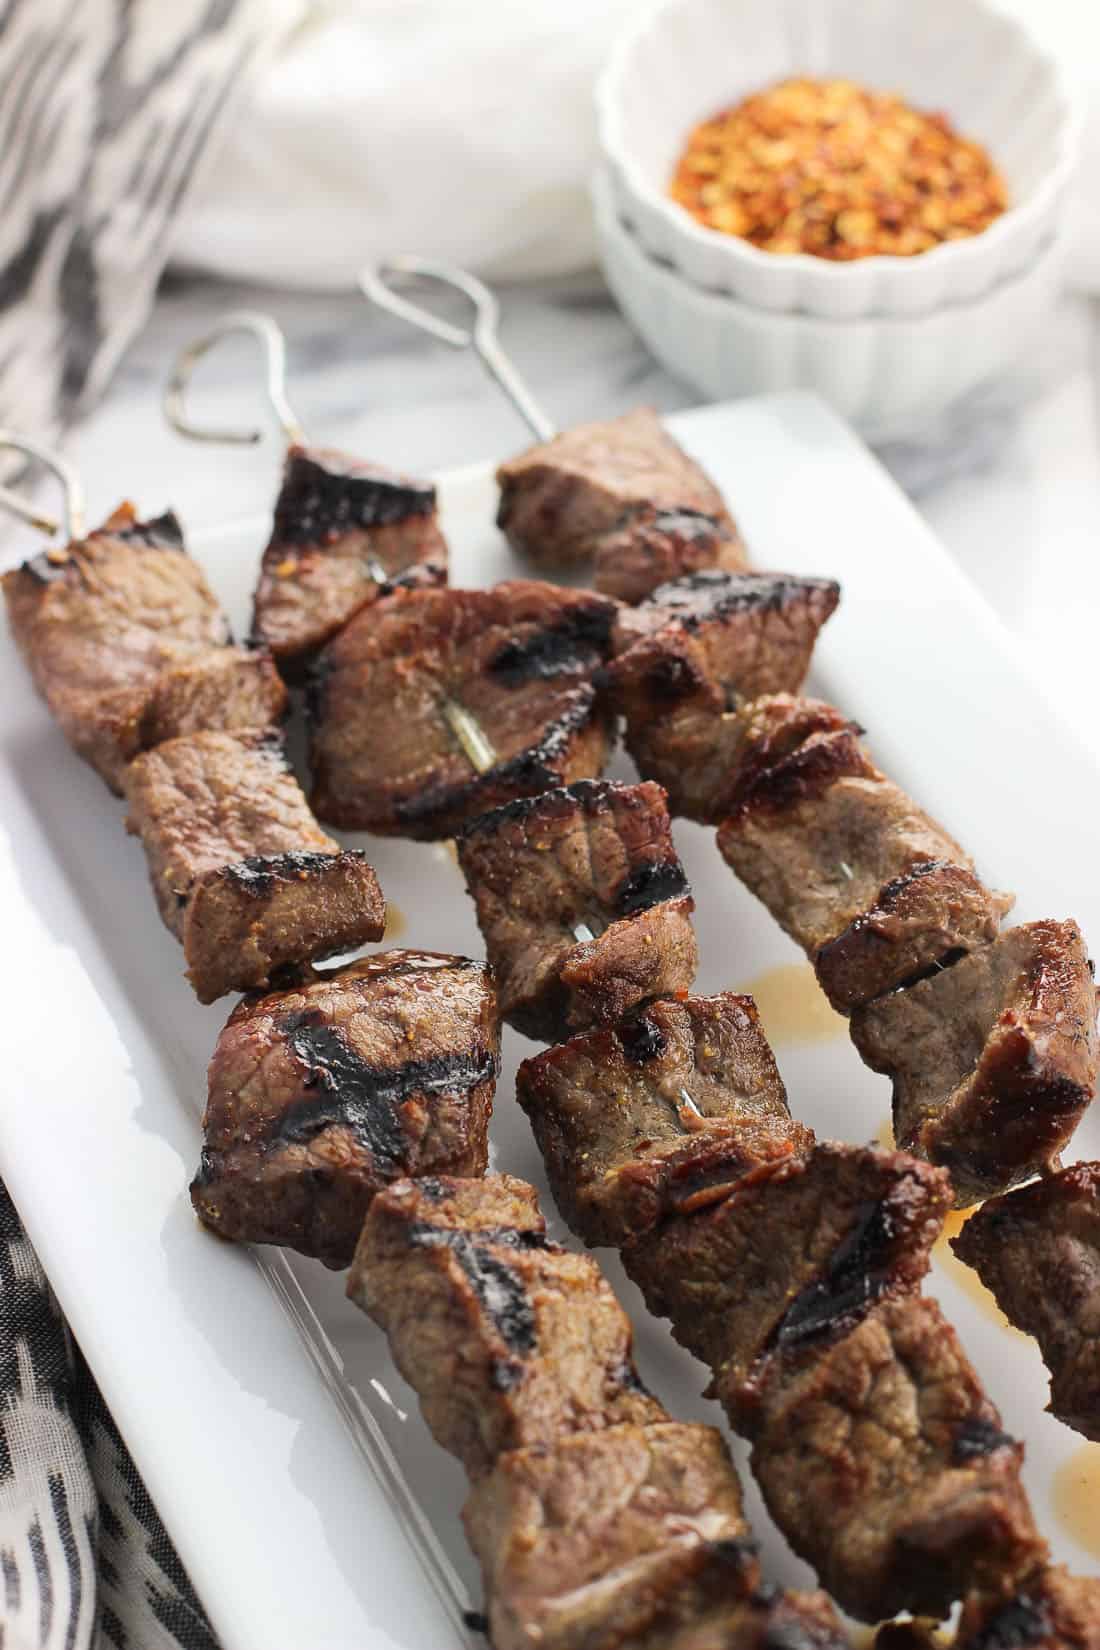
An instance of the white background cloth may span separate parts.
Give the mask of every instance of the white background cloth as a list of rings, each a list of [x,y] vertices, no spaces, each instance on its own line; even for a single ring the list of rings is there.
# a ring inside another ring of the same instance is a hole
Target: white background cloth
[[[293,286],[347,289],[362,263],[402,249],[450,259],[497,279],[550,275],[582,267],[595,259],[586,186],[597,155],[591,90],[615,34],[638,10],[639,0],[313,0],[269,68],[255,82],[251,106],[242,108],[200,195],[179,227],[174,258],[183,264],[241,278]],[[1091,110],[1082,184],[1072,217],[1075,239],[1070,281],[1100,291],[1100,10],[1089,0],[999,0],[1060,57]]]

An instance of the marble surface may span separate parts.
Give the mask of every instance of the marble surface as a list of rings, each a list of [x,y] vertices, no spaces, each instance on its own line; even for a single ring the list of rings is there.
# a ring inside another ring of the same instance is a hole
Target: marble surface
[[[433,470],[502,455],[526,443],[526,429],[472,356],[435,343],[353,297],[335,298],[227,287],[208,280],[172,277],[103,403],[74,435],[70,448],[84,475],[93,520],[129,494],[151,512],[171,502],[192,532],[269,509],[275,485],[282,441],[263,413],[256,346],[248,339],[225,340],[196,373],[191,410],[217,424],[263,425],[268,438],[251,448],[186,443],[167,427],[158,405],[173,353],[228,308],[258,306],[274,312],[288,335],[292,402],[308,434],[411,470]],[[1100,301],[1067,295],[1051,318],[1040,350],[976,403],[958,409],[922,442],[888,448],[880,454],[923,514],[1016,635],[1042,686],[1099,756],[1100,734],[1094,713],[1096,629],[1100,600]],[[698,399],[652,361],[593,274],[503,292],[502,339],[550,416],[561,424],[614,413],[644,400],[668,411]],[[828,572],[828,535],[845,531],[842,522],[822,522],[822,572]]]

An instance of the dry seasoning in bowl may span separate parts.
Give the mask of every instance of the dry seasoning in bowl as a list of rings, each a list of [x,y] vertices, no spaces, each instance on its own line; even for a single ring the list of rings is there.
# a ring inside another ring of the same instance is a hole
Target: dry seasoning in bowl
[[[810,254],[831,260],[848,260],[879,254],[913,256],[946,241],[978,234],[1007,208],[1006,184],[982,145],[960,136],[944,115],[919,113],[895,95],[873,92],[844,79],[793,78],[760,92],[698,125],[691,133],[674,175],[669,194],[707,227],[741,237],[770,252]]]

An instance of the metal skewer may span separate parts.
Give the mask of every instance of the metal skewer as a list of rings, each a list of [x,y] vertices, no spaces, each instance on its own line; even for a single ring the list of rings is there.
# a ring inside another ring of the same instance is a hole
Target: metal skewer
[[[262,440],[262,431],[224,428],[203,428],[187,416],[185,394],[197,363],[224,337],[237,333],[245,333],[258,339],[264,352],[266,396],[271,410],[288,444],[292,445],[305,440],[303,428],[289,402],[286,384],[287,374],[285,337],[274,318],[260,311],[243,310],[226,313],[208,333],[184,348],[177,357],[163,398],[163,409],[168,422],[179,434],[196,441],[253,446]]]
[[[82,537],[85,531],[85,505],[82,485],[76,471],[60,454],[29,438],[5,429],[0,429],[0,448],[16,451],[34,459],[50,471],[62,485],[64,496],[64,513],[62,522],[50,515],[9,487],[0,486],[0,506],[45,534],[52,537],[64,526],[67,541],[71,542]]]
[[[538,441],[547,442],[557,433],[554,425],[542,409],[498,341],[499,309],[497,298],[481,280],[456,266],[412,255],[400,255],[360,271],[359,286],[370,301],[453,348],[474,350],[487,372],[502,389]],[[394,291],[390,281],[431,280],[458,290],[474,307],[473,329],[457,327]]]
[[[498,759],[496,751],[478,720],[456,701],[448,698],[443,701],[442,714],[474,769],[480,774],[484,774],[495,765]]]
[[[226,313],[210,331],[184,348],[177,357],[163,397],[163,409],[168,422],[179,434],[196,441],[254,446],[264,438],[260,429],[203,428],[188,417],[186,410],[186,392],[195,368],[208,351],[225,337],[237,333],[245,333],[257,339],[264,351],[264,387],[269,407],[289,447],[305,443],[307,439],[302,425],[290,403],[287,387],[286,337],[273,317],[265,312],[243,310]],[[376,557],[368,556],[364,562],[370,578],[377,584],[385,584],[390,576]]]

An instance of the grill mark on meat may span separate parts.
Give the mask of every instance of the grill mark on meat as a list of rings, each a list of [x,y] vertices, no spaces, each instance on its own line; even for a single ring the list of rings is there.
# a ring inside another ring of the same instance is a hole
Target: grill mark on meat
[[[523,820],[537,810],[541,811],[552,800],[559,800],[566,795],[575,797],[585,810],[591,810],[617,787],[614,782],[600,779],[580,779],[567,786],[553,786],[554,797],[548,797],[547,792],[515,798],[470,820],[459,833],[459,840],[472,838],[485,830],[494,835],[505,822]]]
[[[337,1029],[314,1022],[311,1010],[286,1022],[283,1028],[292,1052],[307,1071],[302,1086],[324,1090],[323,1098],[297,1101],[286,1108],[267,1139],[267,1149],[307,1142],[332,1125],[348,1125],[376,1159],[399,1164],[406,1149],[399,1107],[413,1093],[444,1093],[473,1087],[498,1075],[499,1059],[489,1051],[434,1057],[393,1068],[374,1067],[359,1057]]]
[[[596,712],[594,686],[586,684],[573,691],[570,702],[560,716],[546,726],[539,742],[503,762],[498,762],[477,777],[500,783],[515,783],[540,792],[531,799],[538,802],[543,790],[557,787],[560,778],[551,765],[554,758],[562,752],[572,735],[586,726]],[[394,806],[394,815],[401,824],[413,825],[420,820],[432,816],[443,806],[451,806],[469,792],[467,782],[425,788],[416,795],[397,801]]]
[[[690,894],[691,890],[686,875],[677,857],[660,862],[643,864],[625,881],[617,896],[615,903],[618,915],[625,917],[650,908],[656,904]]]
[[[964,947],[953,947],[937,960],[903,978],[893,989],[897,991],[903,991],[952,967],[970,953]]]
[[[581,610],[561,624],[539,630],[527,638],[505,641],[487,667],[489,671],[509,687],[518,687],[534,679],[544,679],[572,672],[579,665],[590,661],[594,667],[606,652],[613,616],[612,612],[595,612]]]
[[[998,1449],[1015,1446],[1015,1440],[989,1419],[981,1416],[975,1416],[960,1423],[956,1429],[952,1447],[952,1460],[959,1465],[963,1465],[977,1458],[993,1453]]]
[[[158,516],[144,521],[136,520],[132,523],[111,530],[111,535],[127,542],[139,544],[149,547],[166,548],[183,550],[184,542],[182,526],[174,511],[167,511]]]
[[[173,511],[147,521],[135,521],[131,524],[111,528],[105,535],[127,543],[146,547],[184,551],[182,526]],[[78,556],[73,555],[71,548],[56,549],[42,551],[23,562],[22,569],[39,583],[48,584],[62,576],[68,569],[74,568],[83,579],[84,573]]]
[[[22,570],[39,584],[46,585],[62,577],[71,564],[68,555],[64,553],[52,552],[45,550],[22,562]]]
[[[805,598],[807,593],[826,596],[835,608],[840,596],[840,584],[834,580],[763,574],[731,574],[721,569],[702,569],[659,587],[639,606],[644,609],[652,605],[664,608],[683,630],[693,634],[711,619],[746,610],[776,611]],[[698,601],[700,591],[710,598],[704,608]]]
[[[239,885],[244,891],[257,897],[263,897],[270,893],[278,881],[299,879],[330,866],[333,860],[332,853],[305,850],[292,850],[279,855],[252,855],[223,867],[223,875]],[[344,855],[362,860],[366,858],[364,850],[349,849],[342,851]]]
[[[888,1199],[860,1205],[852,1228],[833,1253],[823,1277],[804,1288],[793,1301],[773,1332],[772,1345],[782,1349],[797,1346],[836,1332],[875,1302],[889,1282],[888,1273],[875,1265],[884,1250],[888,1256],[898,1231]]]
[[[617,1035],[626,1056],[633,1064],[642,1065],[666,1052],[669,1040],[659,1026],[644,1013],[622,1023],[617,1029]]]
[[[274,539],[283,544],[315,545],[349,532],[394,524],[411,518],[431,516],[437,504],[434,486],[367,470],[328,468],[299,451],[294,453],[274,513]]]
[[[1025,1650],[1042,1645],[1052,1628],[1050,1616],[1044,1605],[1034,1601],[1025,1595],[1020,1595],[1008,1603],[993,1616],[977,1636],[968,1639],[966,1650]]]
[[[442,1246],[451,1250],[465,1274],[477,1299],[516,1359],[528,1358],[536,1351],[538,1339],[535,1314],[522,1280],[492,1249],[504,1246],[520,1249],[557,1249],[539,1233],[489,1229],[473,1232],[414,1223],[409,1229],[409,1243],[413,1246]],[[522,1367],[498,1359],[493,1362],[491,1377],[495,1390],[508,1392],[522,1379]]]

